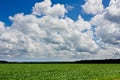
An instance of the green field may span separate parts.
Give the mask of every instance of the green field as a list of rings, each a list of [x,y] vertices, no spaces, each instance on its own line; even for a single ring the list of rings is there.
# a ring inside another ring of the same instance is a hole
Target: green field
[[[120,64],[0,64],[0,80],[120,80]]]

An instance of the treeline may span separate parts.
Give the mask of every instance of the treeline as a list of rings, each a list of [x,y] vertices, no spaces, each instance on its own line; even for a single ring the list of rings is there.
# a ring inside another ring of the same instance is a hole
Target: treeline
[[[115,63],[119,64],[120,63],[120,59],[106,59],[104,60],[83,60],[71,62],[14,62],[2,61],[4,60],[0,61],[0,63],[1,63],[5,64],[3,63],[13,64],[11,63],[16,64],[91,64],[94,63],[92,64],[97,63],[98,64],[99,63],[103,64],[106,63],[104,64],[109,63],[107,64],[111,63],[115,64],[113,63],[117,64]]]
[[[120,59],[107,59],[103,60],[85,60],[75,61],[75,63],[120,63]]]

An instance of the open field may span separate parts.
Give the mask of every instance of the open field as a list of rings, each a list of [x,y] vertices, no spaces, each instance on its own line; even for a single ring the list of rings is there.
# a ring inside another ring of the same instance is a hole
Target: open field
[[[0,64],[0,80],[120,80],[120,64]]]

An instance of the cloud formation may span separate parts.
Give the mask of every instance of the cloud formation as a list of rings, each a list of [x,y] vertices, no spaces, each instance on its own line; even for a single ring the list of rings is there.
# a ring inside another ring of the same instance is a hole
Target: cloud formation
[[[40,3],[36,3],[34,7],[33,8],[33,14],[40,16],[43,15],[48,15],[54,17],[64,17],[64,15],[67,11],[64,6],[65,5],[57,4],[52,6],[52,4],[50,0],[46,0]]]
[[[2,22],[0,22],[0,34],[4,31],[5,27],[4,28],[4,23]]]
[[[96,15],[89,21],[85,21],[79,14],[78,18],[79,19],[75,21],[65,16],[66,12],[68,12],[64,5],[60,4],[56,4],[52,6],[52,4],[50,0],[44,0],[43,2],[37,3],[33,6],[32,13],[30,14],[24,15],[24,13],[18,13],[13,16],[8,17],[12,21],[12,25],[10,27],[6,27],[4,23],[0,21],[0,58],[3,59],[15,59],[19,58],[34,59],[32,60],[37,59],[42,60],[40,59],[49,60],[65,60],[86,59],[94,59],[115,58],[119,58],[120,54],[120,45],[119,47],[120,41],[120,36],[119,38],[120,32],[120,24],[116,21],[116,16],[119,17],[119,13],[114,13],[110,11],[112,7],[113,6],[119,10],[119,8],[117,4],[119,2],[113,2],[115,1],[111,0],[109,7],[106,8],[105,11],[101,12],[103,9],[102,5],[102,1],[100,0],[97,3],[101,5],[99,6],[94,7],[94,3],[96,4],[95,0],[87,0],[83,8],[85,8],[85,6],[90,5],[92,9],[92,10],[87,12],[87,13],[91,13]],[[96,27],[94,31],[92,26]],[[96,8],[100,6],[100,9]],[[113,19],[109,18],[113,16]],[[92,2],[89,1],[94,1]],[[100,10],[98,11],[95,10]]]
[[[88,14],[93,14],[94,15],[99,13],[103,11],[104,9],[102,2],[102,0],[86,0],[85,4],[83,5],[82,6],[83,10]]]
[[[97,35],[100,39],[102,43],[100,46],[102,46],[104,48],[106,49],[104,50],[108,49],[108,51],[112,51],[108,53],[110,53],[114,56],[120,57],[120,35],[119,37],[120,33],[120,26],[119,19],[120,17],[119,12],[120,8],[119,5],[120,1],[118,0],[111,0],[109,5],[105,10],[105,11],[100,14],[95,15],[91,20],[90,23],[95,26],[96,26],[96,33]]]

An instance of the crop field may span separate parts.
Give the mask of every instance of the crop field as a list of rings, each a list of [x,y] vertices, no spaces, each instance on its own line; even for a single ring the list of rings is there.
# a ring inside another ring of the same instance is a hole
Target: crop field
[[[120,80],[120,64],[0,64],[0,80]]]

